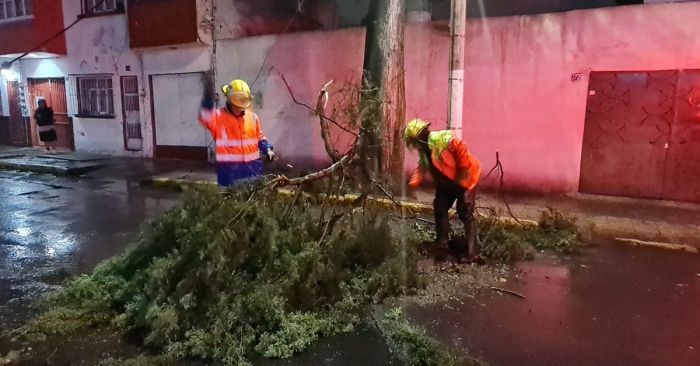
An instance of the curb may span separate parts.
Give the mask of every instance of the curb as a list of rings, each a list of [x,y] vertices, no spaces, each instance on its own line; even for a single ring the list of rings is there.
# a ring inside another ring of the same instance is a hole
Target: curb
[[[209,186],[217,186],[217,183],[212,181],[211,182],[203,181],[193,181],[181,179],[161,178],[156,177],[144,180],[140,183],[143,185],[150,185],[157,188],[163,188],[177,190],[181,191],[186,187]]]
[[[391,200],[387,198],[368,196],[365,205],[367,207],[384,210],[395,208],[397,202],[403,210],[404,209],[415,214],[433,215],[434,210],[432,205],[414,201],[406,201],[397,199],[395,203]],[[217,183],[213,181],[195,181],[180,179],[157,177],[142,181],[142,184],[149,185],[159,188],[170,189],[182,191],[185,187],[208,186],[217,186]],[[338,196],[332,196],[328,202],[344,205],[350,205],[361,196],[357,194],[346,194]],[[288,188],[278,188],[277,193],[287,198],[293,198],[297,191]],[[525,219],[518,219],[522,224],[529,225],[540,225],[537,221]],[[516,223],[516,220],[510,217],[500,217],[499,219],[506,222]],[[456,216],[456,210],[452,208],[449,212],[451,217]],[[326,195],[322,193],[317,195],[318,198],[324,199]],[[306,197],[312,197],[309,193],[301,193]]]
[[[615,238],[615,241],[625,244],[637,247],[645,247],[675,251],[681,251],[694,254],[699,254],[700,250],[696,247],[688,245],[682,244],[677,244],[658,242],[638,240],[639,239],[621,238]]]
[[[638,247],[649,247],[698,254],[700,250],[697,246],[682,244],[675,244],[628,238],[623,238],[624,235],[635,235],[639,233],[635,230],[627,231],[619,228],[613,229],[606,227],[598,227],[594,224],[592,228],[592,233],[614,238],[615,242],[627,244]],[[382,210],[396,209],[396,202],[404,209],[415,214],[433,215],[433,207],[429,204],[413,201],[406,201],[397,199],[395,204],[388,198],[368,196],[364,206]],[[215,181],[194,181],[182,179],[162,178],[153,178],[142,182],[159,188],[172,189],[182,191],[185,187],[206,186],[217,186]],[[328,200],[333,203],[350,206],[360,196],[356,194],[346,194],[338,196],[333,196]],[[276,192],[287,199],[292,199],[296,194],[296,190],[285,188],[278,188]],[[539,225],[538,221],[526,219],[517,219],[522,224],[535,226]],[[505,222],[516,223],[514,218],[501,215],[500,220]],[[456,216],[456,210],[450,209],[450,217]],[[324,199],[326,194],[319,194],[315,197]],[[312,197],[307,193],[301,193],[306,197]]]
[[[66,167],[40,164],[29,164],[21,161],[5,160],[0,159],[0,169],[12,170],[59,175],[81,175],[104,166],[101,164],[91,164],[87,165]]]

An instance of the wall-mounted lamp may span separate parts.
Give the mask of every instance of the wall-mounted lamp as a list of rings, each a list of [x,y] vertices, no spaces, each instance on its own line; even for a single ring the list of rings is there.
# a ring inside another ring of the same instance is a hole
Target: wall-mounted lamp
[[[9,62],[3,62],[0,66],[0,74],[8,81],[15,81],[19,80],[19,75],[16,71],[11,69],[11,65],[13,65]]]

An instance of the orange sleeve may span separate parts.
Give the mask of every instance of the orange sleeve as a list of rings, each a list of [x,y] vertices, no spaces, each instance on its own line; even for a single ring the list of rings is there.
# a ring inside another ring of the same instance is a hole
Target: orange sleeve
[[[217,116],[218,112],[216,109],[211,109],[213,110],[202,108],[200,111],[198,119],[200,124],[201,124],[209,130],[215,140],[217,137],[217,132],[218,128],[216,127],[218,120]]]
[[[423,171],[419,168],[416,168],[416,169],[410,179],[409,184],[408,182],[409,187],[414,189],[419,187],[419,186],[423,180],[423,175],[424,175]]]
[[[461,170],[470,168],[471,164],[470,154],[469,153],[466,145],[461,139],[453,138],[449,146],[449,151],[453,154],[455,161],[457,169]]]

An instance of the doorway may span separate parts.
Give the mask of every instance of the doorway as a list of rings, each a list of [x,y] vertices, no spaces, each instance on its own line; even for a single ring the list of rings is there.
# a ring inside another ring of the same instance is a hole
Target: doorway
[[[58,139],[55,147],[74,150],[74,139],[72,121],[68,114],[66,96],[65,79],[61,78],[28,78],[29,103],[30,115],[33,115],[39,99],[45,99],[48,106],[52,108],[54,112],[56,134]],[[42,144],[38,137],[36,123],[32,116],[31,121],[31,140],[33,146],[41,146]]]

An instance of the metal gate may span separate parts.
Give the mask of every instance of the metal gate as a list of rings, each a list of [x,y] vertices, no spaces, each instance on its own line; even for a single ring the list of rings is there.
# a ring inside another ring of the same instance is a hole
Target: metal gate
[[[122,109],[123,113],[124,139],[125,149],[132,151],[141,151],[143,148],[143,142],[141,128],[139,101],[138,81],[136,76],[121,76]]]
[[[67,106],[65,82],[64,78],[50,78],[32,79],[28,79],[29,101],[30,115],[33,115],[39,99],[45,99],[48,106],[54,110],[55,128],[58,139],[55,146],[73,150],[74,148],[74,141],[72,121],[68,115]],[[38,134],[35,121],[32,116],[31,131],[31,139],[34,146],[42,145],[38,138]]]
[[[25,120],[22,114],[21,101],[19,83],[16,81],[8,81],[7,86],[10,118],[10,140],[13,145],[21,146],[25,146],[29,145],[28,136]]]
[[[203,92],[203,73],[183,73],[179,74],[170,74],[150,75],[150,84],[152,108],[154,148],[154,155],[157,157],[194,159],[203,161],[207,159],[207,151],[211,138],[208,132],[197,122],[201,96]]]
[[[589,193],[700,202],[700,70],[671,70],[643,72],[592,72],[590,77],[581,166],[580,191]]]

